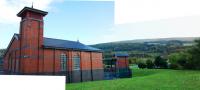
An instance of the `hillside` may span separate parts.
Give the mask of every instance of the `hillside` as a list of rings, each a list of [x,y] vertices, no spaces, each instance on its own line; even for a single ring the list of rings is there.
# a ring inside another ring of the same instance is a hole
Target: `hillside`
[[[128,40],[113,42],[108,42],[111,43],[138,43],[151,42],[155,42],[166,41],[179,40],[177,41],[190,42],[196,40],[194,39],[199,39],[200,37],[178,37],[174,38],[164,38],[150,39],[140,39],[132,40]]]
[[[188,45],[188,44],[192,45],[194,40],[199,39],[196,37],[184,37],[182,38],[168,38],[152,39],[144,39],[132,40],[128,40],[115,42],[103,43],[92,45],[91,46],[102,49],[106,51],[108,50],[121,51],[140,50],[145,51],[143,50],[148,50],[147,48],[151,48],[151,46],[181,46]],[[146,49],[145,46],[147,46],[147,47]]]
[[[180,38],[168,38],[152,39],[148,39],[130,40],[114,42],[104,43],[94,45],[90,45],[92,46],[103,50],[104,52],[104,57],[110,57],[112,53],[117,52],[127,52],[132,57],[142,57],[142,58],[154,57],[156,55],[168,55],[170,53],[177,52],[183,50],[184,50],[194,44],[194,40],[198,39],[198,37],[184,37]]]

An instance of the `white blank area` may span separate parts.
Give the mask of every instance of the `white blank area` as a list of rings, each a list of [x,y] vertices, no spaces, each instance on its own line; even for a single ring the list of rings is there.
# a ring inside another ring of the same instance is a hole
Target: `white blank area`
[[[131,23],[138,22],[142,22],[147,21],[164,19],[180,17],[189,16],[193,16],[200,15],[200,0],[116,0],[115,3],[115,24]]]
[[[63,76],[27,76],[11,75],[0,75],[0,90],[65,90],[65,77]]]

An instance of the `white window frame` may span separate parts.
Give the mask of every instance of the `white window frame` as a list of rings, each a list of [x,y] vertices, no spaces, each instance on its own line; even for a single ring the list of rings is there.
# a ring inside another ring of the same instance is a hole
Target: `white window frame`
[[[67,55],[62,53],[60,56],[60,67],[61,69],[59,70],[63,71],[67,71]]]
[[[74,57],[73,55],[73,70],[80,70],[80,56],[79,55],[75,55]]]

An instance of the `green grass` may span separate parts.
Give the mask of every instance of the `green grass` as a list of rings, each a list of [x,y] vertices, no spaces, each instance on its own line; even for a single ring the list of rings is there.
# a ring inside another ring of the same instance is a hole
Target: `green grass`
[[[159,69],[133,69],[133,77],[131,78],[120,79],[110,80],[106,80],[89,82],[79,83],[67,84],[66,86],[67,90],[200,90],[200,71],[195,71],[181,70],[177,70]]]

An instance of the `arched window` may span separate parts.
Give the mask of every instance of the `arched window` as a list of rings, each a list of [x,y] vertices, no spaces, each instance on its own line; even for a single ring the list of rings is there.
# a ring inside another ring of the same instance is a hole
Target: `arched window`
[[[74,57],[73,55],[73,70],[80,70],[80,56],[79,55],[75,55]]]
[[[66,71],[67,70],[66,67],[67,62],[67,58],[66,54],[61,54],[60,57],[61,69],[61,71]]]

